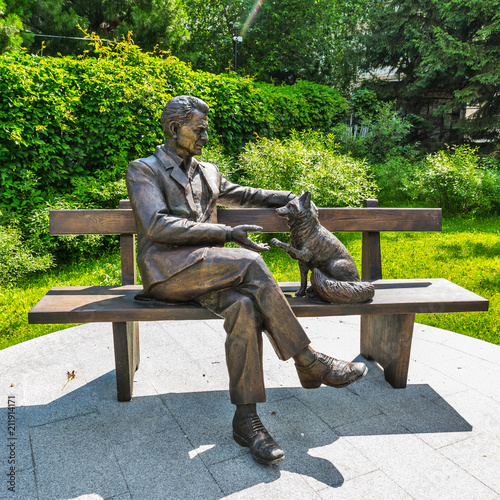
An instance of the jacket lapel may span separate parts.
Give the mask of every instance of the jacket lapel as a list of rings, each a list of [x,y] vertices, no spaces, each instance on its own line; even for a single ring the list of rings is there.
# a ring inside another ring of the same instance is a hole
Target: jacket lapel
[[[173,154],[171,155],[166,152],[162,146],[158,146],[154,154],[158,159],[166,171],[170,173],[171,178],[175,180],[184,190],[186,201],[190,209],[193,213],[196,212],[196,207],[194,201],[193,195],[190,188],[188,178],[186,174],[180,166],[182,159]]]
[[[213,222],[217,222],[217,211],[214,206],[216,200],[214,200],[216,192],[218,195],[218,189],[216,179],[211,176],[203,163],[199,162],[199,169],[207,187],[209,191],[209,199],[207,205],[204,210],[202,221],[206,221],[207,219],[211,218]]]

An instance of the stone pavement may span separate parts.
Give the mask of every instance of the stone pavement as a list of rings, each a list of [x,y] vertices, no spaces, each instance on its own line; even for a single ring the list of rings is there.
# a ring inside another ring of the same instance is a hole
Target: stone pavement
[[[141,323],[141,366],[137,374],[133,401],[119,404],[116,399],[111,325],[93,324],[70,328],[0,351],[0,379],[1,499],[208,499],[359,499],[500,499],[500,347],[458,334],[417,324],[407,389],[392,390],[376,363],[369,363],[370,372],[362,382],[343,389],[304,390],[300,387],[292,361],[280,362],[265,341],[265,371],[269,401],[258,408],[263,421],[285,452],[286,461],[270,468],[255,463],[247,451],[232,441],[231,422],[233,409],[228,398],[222,321]],[[301,319],[316,349],[346,360],[359,359],[359,317]],[[15,485],[15,493],[8,490],[10,478]],[[76,376],[68,381],[68,371]]]

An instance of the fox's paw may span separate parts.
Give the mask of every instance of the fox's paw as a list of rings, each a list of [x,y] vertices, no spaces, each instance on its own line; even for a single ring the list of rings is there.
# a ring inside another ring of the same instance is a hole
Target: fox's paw
[[[275,247],[282,248],[282,250],[285,246],[285,244],[279,240],[275,238],[273,238],[270,240],[270,244],[273,246],[277,246]]]

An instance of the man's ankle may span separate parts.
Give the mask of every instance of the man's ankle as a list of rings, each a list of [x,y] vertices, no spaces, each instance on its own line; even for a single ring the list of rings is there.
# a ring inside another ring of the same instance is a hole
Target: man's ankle
[[[249,404],[240,404],[236,405],[235,417],[239,418],[243,417],[249,413],[256,413],[256,403],[251,403]]]
[[[299,366],[305,367],[310,365],[314,362],[316,358],[315,351],[309,346],[306,347],[293,356],[295,363]]]

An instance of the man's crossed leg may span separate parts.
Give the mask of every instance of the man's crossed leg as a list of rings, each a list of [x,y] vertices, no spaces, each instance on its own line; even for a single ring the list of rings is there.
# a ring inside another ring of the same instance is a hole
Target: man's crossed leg
[[[274,464],[284,460],[284,453],[267,431],[257,415],[256,403],[266,402],[263,371],[262,332],[267,334],[279,358],[283,360],[294,359],[300,382],[304,388],[318,388],[323,384],[335,387],[344,387],[363,378],[367,372],[367,367],[362,363],[349,363],[315,352],[310,346],[310,341],[294,314],[279,286],[259,254],[242,248],[207,247],[203,259],[167,280],[151,287],[150,296],[165,301],[195,301],[223,318],[226,332],[226,361],[229,373],[231,402],[237,406],[233,420],[233,437],[240,445],[249,447],[254,459],[260,463]]]

